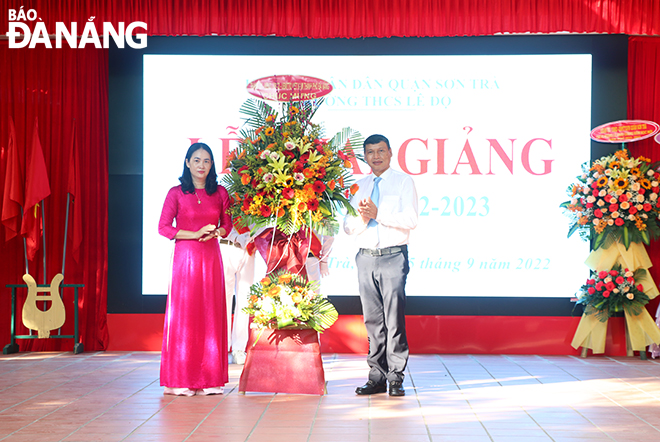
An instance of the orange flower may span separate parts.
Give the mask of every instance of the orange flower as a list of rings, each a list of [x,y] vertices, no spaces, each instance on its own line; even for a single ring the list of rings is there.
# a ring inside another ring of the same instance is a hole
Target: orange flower
[[[250,302],[254,304],[255,303],[258,301],[258,297],[255,295],[251,295],[250,298]]]
[[[348,168],[352,168],[352,163],[350,161],[346,160],[345,162],[344,160],[344,167]]]
[[[307,203],[302,202],[298,204],[298,211],[303,212],[307,209],[306,204]]]
[[[293,115],[297,114],[298,112],[299,114],[299,111],[297,107],[293,106],[292,105],[289,109],[290,113]]]
[[[292,275],[288,274],[283,274],[279,276],[278,281],[281,284],[288,284],[291,280],[292,279]]]
[[[270,136],[274,134],[275,129],[271,127],[269,127],[264,130],[265,135]]]
[[[620,150],[616,152],[615,151],[614,155],[621,160],[625,160],[629,159],[628,154],[629,153],[625,150]]]
[[[266,277],[265,277],[259,282],[264,286],[268,286],[271,282],[270,278]]]
[[[277,213],[277,217],[283,217],[285,214],[285,210],[282,208],[280,208]]]
[[[245,185],[249,184],[251,180],[251,176],[248,174],[242,174],[241,178],[241,182],[244,186]]]
[[[275,146],[275,143],[272,143],[268,145],[267,148],[268,150],[272,150]]]
[[[335,181],[333,180],[335,179],[331,180],[327,184],[330,189],[330,190],[334,190],[336,185]]]
[[[358,184],[356,183],[350,187],[350,191],[351,195],[355,195],[359,188]]]
[[[280,286],[275,285],[271,287],[268,292],[268,296],[273,297],[278,296],[281,291],[282,290]]]
[[[344,181],[343,176],[340,176],[339,181],[339,185],[342,189],[344,186]]]
[[[288,138],[289,136],[289,132],[283,132],[282,134],[283,138]]]
[[[305,169],[303,170],[303,174],[306,178],[310,178],[314,176],[314,171],[310,169]]]
[[[296,304],[299,304],[302,300],[303,299],[301,294],[297,293],[293,293],[291,297],[292,301]]]
[[[271,122],[275,121],[275,115],[268,115],[270,116],[266,117],[266,122]]]

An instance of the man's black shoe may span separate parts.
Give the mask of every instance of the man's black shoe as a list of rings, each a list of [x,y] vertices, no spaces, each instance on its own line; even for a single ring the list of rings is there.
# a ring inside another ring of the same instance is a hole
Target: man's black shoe
[[[401,381],[394,381],[389,383],[389,395],[392,396],[405,396],[405,391],[404,389]]]
[[[357,395],[368,395],[380,393],[384,393],[388,390],[385,383],[380,384],[375,382],[371,380],[368,380],[367,383],[360,387],[357,387],[355,391]]]

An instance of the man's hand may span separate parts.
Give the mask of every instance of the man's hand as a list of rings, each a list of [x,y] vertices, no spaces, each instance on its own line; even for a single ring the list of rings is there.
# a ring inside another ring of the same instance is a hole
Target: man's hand
[[[369,222],[370,219],[376,219],[377,217],[378,209],[374,202],[370,198],[366,198],[358,203],[358,212],[362,218],[365,224]]]

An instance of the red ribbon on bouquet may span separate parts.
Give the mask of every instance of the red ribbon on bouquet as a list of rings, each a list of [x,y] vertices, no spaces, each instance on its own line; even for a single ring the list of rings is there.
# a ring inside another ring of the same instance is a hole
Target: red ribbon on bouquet
[[[254,238],[254,243],[257,249],[266,262],[267,266],[267,273],[283,268],[294,274],[301,274],[306,276],[305,265],[308,255],[311,251],[316,257],[320,254],[321,248],[321,242],[313,232],[309,238],[307,234],[303,229],[289,236],[275,228],[268,228]]]

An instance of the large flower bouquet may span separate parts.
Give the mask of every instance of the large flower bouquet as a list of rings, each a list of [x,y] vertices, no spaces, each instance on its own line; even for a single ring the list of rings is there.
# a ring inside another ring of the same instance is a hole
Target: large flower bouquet
[[[573,221],[567,236],[570,236],[577,231],[584,240],[594,240],[593,246],[594,250],[617,240],[622,242],[627,249],[631,242],[643,242],[648,245],[651,239],[660,236],[660,228],[658,222],[660,211],[660,202],[658,198],[660,191],[659,174],[652,166],[649,159],[642,157],[629,159],[628,152],[624,149],[594,161],[590,168],[583,164],[583,174],[578,177],[579,182],[568,186],[568,193],[571,199],[561,204]]]
[[[307,281],[303,276],[292,274],[285,270],[279,270],[266,276],[258,283],[252,285],[248,305],[243,310],[253,317],[253,322],[263,328],[282,329],[313,329],[320,333],[329,327],[338,319],[338,314],[334,306],[323,296],[316,291],[316,283]]]
[[[239,218],[242,226],[252,226],[255,230],[261,227],[275,227],[286,235],[291,235],[305,228],[310,228],[322,235],[333,235],[338,232],[337,209],[343,207],[351,214],[356,215],[348,199],[357,189],[352,178],[351,159],[355,156],[354,149],[362,144],[361,134],[347,127],[329,140],[324,139],[322,126],[312,123],[311,119],[323,100],[282,103],[281,114],[262,100],[250,99],[242,106],[241,111],[246,117],[239,146],[229,154],[228,163],[230,173],[225,176],[224,183],[235,203],[231,210],[233,218]]]
[[[627,269],[623,270],[618,266],[609,271],[601,271],[594,274],[592,279],[588,279],[579,292],[577,303],[585,304],[585,314],[595,314],[600,321],[605,321],[616,313],[624,311],[632,315],[639,315],[644,307],[649,302],[649,298],[644,292],[644,287],[635,281],[647,270],[640,269],[633,273]]]

